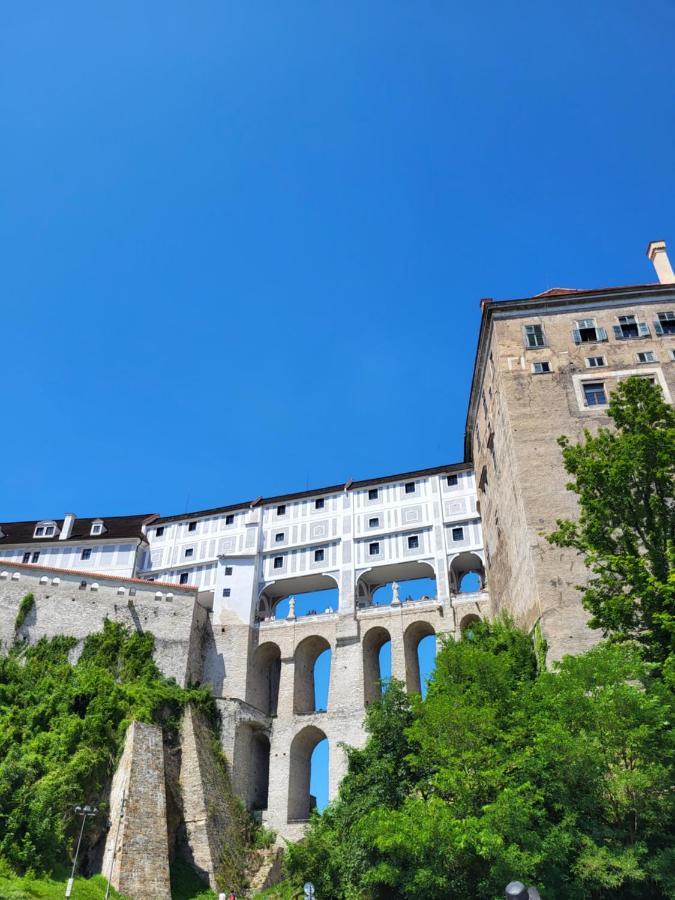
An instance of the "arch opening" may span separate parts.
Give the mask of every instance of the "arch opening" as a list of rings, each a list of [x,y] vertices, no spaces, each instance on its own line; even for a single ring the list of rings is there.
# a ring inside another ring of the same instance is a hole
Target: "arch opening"
[[[384,627],[377,626],[368,630],[364,636],[362,643],[364,678],[364,703],[367,705],[378,699],[391,677],[391,635]]]
[[[289,788],[287,814],[289,822],[302,822],[307,820],[313,807],[322,809],[327,800],[328,790],[328,747],[325,733],[314,726],[307,726],[296,735],[291,744],[289,756]]]
[[[432,671],[435,663],[435,631],[432,625],[426,622],[418,621],[409,625],[404,634],[404,647],[406,678],[406,688],[409,693],[426,693],[426,680]],[[420,655],[420,646],[423,647]]]
[[[461,636],[470,639],[473,637],[473,626],[479,622],[480,622],[480,616],[474,613],[463,616],[459,625]]]
[[[367,570],[358,577],[356,587],[356,599],[357,607],[362,608],[379,605],[384,606],[398,602],[403,603],[435,598],[437,594],[435,571],[429,562],[411,561],[390,565],[377,566]]]
[[[484,590],[486,582],[483,562],[477,554],[466,552],[458,554],[452,561],[450,568],[450,580],[451,590],[455,593],[474,593]]]
[[[318,574],[282,579],[271,583],[265,586],[260,595],[255,617],[256,623],[272,619],[278,620],[323,614],[329,614],[338,610],[339,602],[339,592],[336,580],[332,577],[324,574]]]
[[[314,712],[322,712],[327,708],[328,690],[330,679],[330,667],[332,655],[330,644],[326,639],[317,635],[304,638],[297,647],[294,656],[294,714],[306,714]]]
[[[270,757],[270,742],[266,734],[260,731],[254,731],[251,740],[251,758],[249,774],[249,789],[248,806],[254,815],[268,809]]]
[[[277,712],[281,667],[281,651],[277,644],[270,642],[265,642],[256,649],[253,657],[247,695],[247,702],[269,716],[276,716]]]

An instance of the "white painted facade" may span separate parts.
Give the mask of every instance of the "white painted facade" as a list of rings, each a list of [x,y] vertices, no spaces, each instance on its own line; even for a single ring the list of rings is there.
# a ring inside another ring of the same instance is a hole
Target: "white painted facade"
[[[168,582],[193,584],[204,590],[214,590],[214,612],[231,609],[246,625],[272,616],[274,603],[283,596],[334,587],[339,588],[339,609],[342,614],[369,605],[373,589],[392,580],[436,575],[438,599],[446,601],[459,589],[452,563],[462,556],[461,572],[471,568],[469,555],[483,565],[482,535],[477,507],[475,478],[472,469],[449,466],[446,470],[428,470],[340,488],[217,511],[187,514],[184,518],[159,519],[147,529],[148,547],[138,576]]]
[[[59,543],[57,539],[49,543],[39,543],[34,542],[29,545],[0,548],[0,560],[11,562],[38,564],[43,566],[71,570],[102,573],[123,578],[135,577],[137,569],[138,542],[106,543]]]

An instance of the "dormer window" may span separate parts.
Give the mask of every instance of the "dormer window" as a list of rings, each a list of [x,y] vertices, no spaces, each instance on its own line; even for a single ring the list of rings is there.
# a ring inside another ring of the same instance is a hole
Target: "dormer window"
[[[34,533],[34,538],[50,538],[55,536],[57,532],[56,523],[52,521],[47,522],[40,522],[36,527]]]
[[[97,520],[92,523],[90,533],[93,536],[102,535],[104,531],[104,524],[102,520]]]

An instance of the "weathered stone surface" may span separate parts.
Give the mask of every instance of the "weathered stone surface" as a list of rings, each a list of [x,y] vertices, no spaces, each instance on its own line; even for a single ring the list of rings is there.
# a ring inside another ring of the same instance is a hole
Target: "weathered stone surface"
[[[116,889],[133,900],[171,900],[166,810],[164,754],[161,728],[133,721],[127,732],[123,754],[113,780],[110,799],[110,812],[111,826],[104,851],[103,871]]]
[[[610,392],[618,379],[634,373],[656,378],[670,403],[675,395],[675,360],[671,357],[672,338],[656,339],[652,322],[663,303],[634,302],[623,305],[612,299],[581,310],[546,306],[545,301],[534,301],[531,309],[522,308],[501,318],[495,314],[491,331],[484,336],[483,357],[486,361],[483,377],[477,388],[476,418],[471,447],[478,480],[487,479],[478,495],[487,557],[488,584],[493,614],[506,609],[520,625],[530,629],[539,621],[549,648],[549,659],[554,660],[567,653],[582,653],[600,637],[586,626],[588,615],[581,605],[578,588],[589,576],[577,553],[550,545],[545,536],[555,529],[557,519],[577,517],[576,495],[566,490],[567,477],[557,439],[562,434],[577,442],[588,427],[591,431],[610,424],[605,407],[585,407],[581,385],[583,379],[603,381]],[[629,340],[615,340],[612,329],[619,315],[635,315],[650,327],[652,337]],[[578,319],[594,317],[598,326],[606,328],[608,341],[575,344],[572,333]],[[547,346],[535,349],[524,349],[523,326],[542,325]],[[637,352],[653,351],[657,362],[647,365],[637,364]],[[549,362],[551,374],[533,374],[533,362]],[[603,356],[607,365],[589,369],[586,357]]]
[[[196,602],[197,592],[161,589],[152,583],[88,579],[82,588],[82,576],[68,574],[56,569],[48,570],[30,566],[15,566],[0,558],[0,573],[6,573],[0,580],[0,644],[7,648],[14,641],[16,616],[22,597],[31,592],[36,600],[19,633],[19,637],[32,643],[43,637],[62,635],[72,636],[82,641],[89,635],[101,630],[105,619],[122,623],[134,630],[151,632],[155,638],[155,660],[161,672],[168,677],[172,677],[182,686],[201,677],[203,625],[207,612]]]
[[[210,730],[197,710],[188,705],[181,726],[181,756],[180,785],[183,802],[183,814],[189,860],[197,872],[216,890],[215,874],[219,868],[228,841],[242,841],[244,837],[230,833],[233,822],[231,813],[232,791],[226,771],[214,752]]]

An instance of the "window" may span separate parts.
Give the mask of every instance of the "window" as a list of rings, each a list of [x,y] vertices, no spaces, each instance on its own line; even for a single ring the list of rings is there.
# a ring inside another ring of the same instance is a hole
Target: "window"
[[[315,500],[315,509],[323,509],[325,505],[325,502],[323,498],[320,498]]]
[[[224,588],[222,592],[222,596],[227,598],[231,596],[231,589],[229,588]]]
[[[607,341],[607,333],[605,329],[596,327],[596,320],[593,318],[576,321],[576,328],[572,330],[572,335],[573,339],[576,344],[592,342],[602,342]]]
[[[419,537],[416,535],[410,535],[407,540],[408,545],[408,549],[419,549]]]
[[[160,526],[156,528],[156,537],[161,537],[164,533],[164,526]]]
[[[188,583],[188,576],[189,578],[188,572],[181,572],[179,578],[179,583],[180,585],[184,585]]]
[[[189,558],[193,557],[194,553],[194,548],[186,548],[184,552],[184,554],[185,558]]]
[[[457,474],[451,474],[447,476],[447,485],[450,486],[456,486],[458,483],[458,478]]]
[[[40,551],[34,551],[32,555],[32,563],[37,563],[39,559],[40,555]]]
[[[605,358],[602,356],[594,356],[586,358],[586,367],[591,368],[604,367],[606,364]]]
[[[525,347],[531,349],[545,346],[545,340],[543,328],[541,325],[526,325],[524,327]]]
[[[480,477],[479,482],[479,488],[483,493],[488,485],[487,470],[485,465],[482,468]]]
[[[234,518],[235,520],[234,514],[227,514],[225,518],[225,523],[226,525],[230,525],[234,524]]]
[[[283,542],[285,537],[285,533],[284,532],[280,532],[275,534],[275,542],[280,543],[278,542]]]
[[[375,528],[379,527],[379,518],[377,517],[372,517],[371,519],[370,517],[368,524],[370,528]]]
[[[276,513],[279,517],[285,515],[286,511],[286,504],[282,504],[277,506]]]
[[[273,568],[275,569],[279,569],[283,568],[283,565],[284,561],[282,556],[279,556],[274,558],[273,563]]]
[[[371,542],[369,545],[369,553],[371,556],[379,554],[380,550],[380,546],[379,542]]]
[[[652,363],[657,361],[656,356],[654,351],[646,351],[637,353],[637,363]]]
[[[547,361],[540,361],[532,363],[532,372],[535,374],[545,374],[551,372],[550,363]]]
[[[45,530],[44,526],[39,526],[35,528],[34,537],[44,536]]]
[[[607,401],[604,384],[603,382],[583,382],[584,401],[586,406],[593,406],[606,405]]]
[[[325,555],[325,551],[322,549],[318,549],[314,551],[314,561],[318,562],[320,561],[324,561]]]
[[[91,556],[91,550],[90,548],[86,548],[81,551],[81,560],[89,560]]]
[[[31,553],[26,551],[23,555],[23,563],[26,564],[30,562]]]
[[[379,492],[377,488],[372,488],[374,489],[369,489],[368,494],[368,499],[370,500],[374,500],[378,499]]]
[[[409,483],[405,483],[405,493],[407,494],[411,494],[415,493],[416,489],[416,483],[414,482],[407,482]]]
[[[232,576],[233,572],[233,567],[231,566],[226,566],[225,569],[225,573],[224,571],[225,576]]]
[[[464,527],[454,527],[452,530],[452,541],[464,541]]]
[[[45,529],[45,536],[53,536],[55,532],[55,530],[54,526],[47,526]]]
[[[197,522],[188,522],[188,531],[191,532],[195,532],[197,527]]]
[[[656,335],[675,335],[675,310],[657,313],[657,318],[654,322],[654,327]]]
[[[619,324],[614,326],[614,332],[615,336],[618,340],[622,340],[650,336],[649,328],[646,323],[639,323],[635,315],[624,315],[617,318]]]
[[[675,359],[675,349],[671,350],[671,357],[674,361]]]

